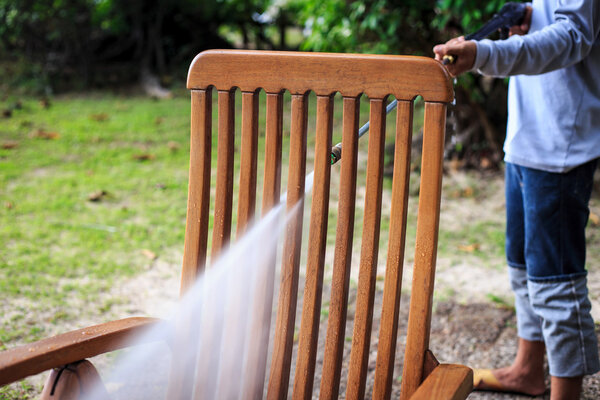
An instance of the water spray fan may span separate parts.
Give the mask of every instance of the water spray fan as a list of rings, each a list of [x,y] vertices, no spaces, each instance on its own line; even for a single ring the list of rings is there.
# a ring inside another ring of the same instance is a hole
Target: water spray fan
[[[485,38],[500,30],[500,35],[501,39],[507,39],[511,27],[522,23],[526,13],[527,7],[525,3],[508,2],[483,26],[475,32],[465,36],[465,40],[480,40]],[[335,164],[341,159],[342,149],[342,144],[341,142],[332,147],[331,152],[331,165]],[[445,65],[455,63],[457,57],[452,55],[444,55],[442,62]],[[358,132],[358,138],[362,137],[369,129],[370,123],[369,121],[361,127]],[[386,114],[390,113],[397,105],[397,100],[393,100],[386,108]]]

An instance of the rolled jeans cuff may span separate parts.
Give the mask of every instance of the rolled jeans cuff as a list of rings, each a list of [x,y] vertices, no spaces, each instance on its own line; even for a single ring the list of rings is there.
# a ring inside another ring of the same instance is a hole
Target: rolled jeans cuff
[[[510,266],[508,269],[511,286],[515,296],[515,305],[517,320],[517,329],[519,337],[529,341],[543,341],[544,337],[542,331],[542,321],[540,317],[535,314],[530,302],[527,280],[527,271],[523,268],[518,268]]]
[[[591,313],[591,304],[588,297],[587,279],[579,277],[568,281],[556,282],[528,282],[529,294],[533,310],[542,320],[542,332],[547,351],[550,374],[556,377],[574,377],[593,374],[600,370],[600,364],[597,339],[595,334],[594,323]]]

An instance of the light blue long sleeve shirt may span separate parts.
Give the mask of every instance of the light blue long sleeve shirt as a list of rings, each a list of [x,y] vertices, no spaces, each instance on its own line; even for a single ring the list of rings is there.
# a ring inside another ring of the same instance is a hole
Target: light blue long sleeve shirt
[[[588,161],[600,157],[600,0],[534,0],[531,26],[528,34],[499,41],[484,40],[477,42],[477,56],[473,68],[484,75],[499,76],[510,76],[507,134],[504,146],[505,161],[532,168],[553,172],[565,172]]]

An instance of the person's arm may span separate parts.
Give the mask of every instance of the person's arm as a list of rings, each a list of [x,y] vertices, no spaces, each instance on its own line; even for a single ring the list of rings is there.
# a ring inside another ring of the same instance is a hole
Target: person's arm
[[[554,14],[554,22],[540,30],[523,36],[515,35],[504,41],[483,40],[476,43],[477,49],[473,68],[486,75],[503,76],[525,74],[529,75],[540,74],[572,65],[580,61],[588,55],[600,31],[600,0],[572,0],[558,7]]]
[[[440,59],[446,54],[458,55],[457,64],[447,66],[450,73],[455,76],[472,69],[476,70],[483,74],[495,76],[505,76],[523,74],[538,74],[565,67],[576,63],[585,57],[590,51],[600,31],[600,0],[571,0],[568,5],[562,5],[554,12],[554,22],[540,30],[523,36],[515,35],[506,40],[500,41],[483,40],[478,42],[461,40],[461,38],[453,39],[445,44],[435,46],[436,59]],[[531,13],[525,17],[531,17]]]
[[[464,35],[450,40],[444,44],[438,45],[433,48],[436,60],[442,61],[445,55],[452,55],[454,62],[451,64],[446,64],[446,67],[452,76],[457,76],[472,69],[476,60],[477,52],[477,43],[473,41],[465,41]],[[532,10],[531,3],[526,3],[526,12],[520,25],[511,27],[509,35],[524,35],[528,33],[531,24]]]

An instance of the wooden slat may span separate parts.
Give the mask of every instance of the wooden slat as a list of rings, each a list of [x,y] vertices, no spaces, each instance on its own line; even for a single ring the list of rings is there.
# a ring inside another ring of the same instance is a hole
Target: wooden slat
[[[257,166],[258,140],[258,133],[259,91],[254,92],[244,92],[242,95],[242,118],[241,141],[240,168],[240,175],[237,226],[237,236],[239,237],[246,229],[248,225],[254,217],[256,200]]]
[[[392,191],[392,203],[390,217],[390,226],[381,318],[373,394],[373,399],[390,399],[393,380],[395,354],[397,337],[405,243],[410,173],[413,111],[413,102],[407,101],[399,101],[397,109],[395,146]]]
[[[160,322],[153,318],[134,317],[105,323],[73,331],[4,351],[0,355],[0,386],[34,375],[49,369],[71,363],[125,347],[132,344],[130,340],[134,335],[138,335]]]
[[[235,115],[235,91],[218,91],[218,131],[217,154],[216,189],[214,209],[213,234],[211,253],[211,260],[215,261],[228,244],[231,233],[233,192],[234,146],[235,133],[234,129]],[[198,349],[198,355],[206,361],[200,362],[195,374],[196,378],[194,384],[194,398],[205,396],[211,397],[217,391],[217,382],[210,378],[210,371],[218,370],[220,361],[219,349],[222,341],[223,321],[221,316],[225,309],[224,303],[216,302],[213,309],[208,310],[204,305],[200,314],[201,324],[205,329],[198,333],[201,337],[201,343]]]
[[[414,265],[406,349],[403,372],[401,399],[408,400],[416,390],[423,378],[423,368],[426,350],[428,349],[432,308],[432,303],[437,247],[441,190],[442,170],[446,109],[446,104],[425,102],[425,109],[421,176]]]
[[[464,400],[471,393],[473,386],[473,373],[471,369],[461,365],[445,364],[441,364],[433,370],[431,374],[423,383],[410,399],[413,400],[428,400],[432,399],[443,400]]]
[[[179,356],[188,355],[177,360],[177,362],[171,363],[167,391],[167,398],[174,400],[187,400],[192,398],[193,389],[196,375],[195,372],[198,348],[199,350],[198,341],[200,325],[197,321],[201,319],[199,315],[197,320],[192,320],[186,315],[179,313],[174,320],[174,329],[177,340],[172,343],[172,353]]]
[[[212,136],[211,132],[212,120],[212,103],[210,90],[193,90],[191,94],[191,129],[190,162],[186,229],[181,282],[180,290],[182,294],[193,284],[199,272],[205,265],[207,245],[210,197],[210,187]]]
[[[333,400],[338,398],[347,312],[352,246],[356,192],[358,128],[359,114],[359,98],[349,98],[345,97],[343,101],[343,126],[341,171],[337,222],[332,284],[322,377],[321,381],[319,398],[325,400]]]
[[[263,217],[275,204],[279,203],[281,183],[282,138],[283,110],[283,95],[280,93],[267,93],[266,108],[265,157],[265,163],[263,189],[262,212]]]
[[[211,259],[215,260],[230,240],[232,215],[233,177],[234,137],[235,139],[234,125],[235,111],[234,107],[235,101],[235,91],[218,91],[218,127],[217,170],[216,185],[215,206],[213,226],[213,235],[211,253]]]
[[[227,374],[220,374],[217,387],[216,398],[230,399],[239,398],[243,387],[239,384],[231,384],[231,376],[242,376],[244,371],[243,361],[239,358],[245,353],[245,342],[240,339],[240,332],[249,332],[246,325],[250,322],[248,302],[251,296],[250,289],[250,276],[240,275],[237,280],[228,282],[228,288],[229,294],[226,301],[227,318],[225,320],[223,332],[224,336],[221,355],[222,371],[227,371]],[[255,214],[257,175],[258,132],[259,90],[252,92],[242,92],[242,115],[240,165],[240,177],[238,193],[237,238],[241,237],[252,222]],[[263,272],[259,270],[255,272],[264,278]]]
[[[297,299],[299,268],[301,249],[304,187],[305,189],[307,122],[307,95],[293,95],[291,107],[291,123],[287,207],[288,212],[294,210],[294,215],[287,223],[283,249],[280,291],[275,335],[273,345],[273,355],[267,395],[267,399],[284,399],[287,395],[291,362]]]
[[[372,325],[379,242],[381,211],[385,133],[385,102],[381,99],[370,99],[370,125],[367,168],[366,191],[360,266],[355,316],[346,395],[346,399],[357,400],[364,398]]]
[[[248,357],[245,363],[242,395],[242,399],[258,400],[263,398],[264,382],[266,374],[266,369],[273,299],[276,257],[274,250],[266,267],[259,269],[258,281],[263,285],[256,288],[254,311],[250,324],[249,350]],[[279,201],[280,196],[282,147],[283,99],[282,93],[267,93],[266,104],[265,159],[262,206],[261,212],[264,217]]]
[[[182,296],[194,283],[206,263],[209,215],[210,209],[211,165],[212,149],[212,90],[194,90],[192,94],[190,160],[188,206],[182,274],[180,293]],[[187,359],[171,365],[168,389],[168,397],[173,400],[190,398],[192,391],[194,379],[194,365],[195,357],[191,356]],[[197,331],[189,321],[179,319],[175,322],[178,337],[181,339],[174,344],[174,351],[178,354],[190,353],[194,355],[198,348],[193,345],[196,341],[190,339],[197,336]]]
[[[239,379],[243,373],[243,363],[246,346],[245,339],[241,336],[248,334],[247,324],[249,319],[249,314],[252,309],[249,302],[254,294],[251,272],[243,265],[236,275],[230,275],[226,283],[227,297],[224,301],[224,316],[223,329],[219,357],[219,371],[215,399],[239,399],[242,388]],[[206,392],[201,391],[196,399],[210,398]],[[237,377],[236,382],[232,385],[232,377]]]
[[[264,385],[266,370],[273,298],[276,257],[275,251],[269,255],[269,260],[266,266],[259,268],[256,277],[257,282],[254,293],[254,301],[251,309],[253,313],[250,317],[249,326],[249,334],[247,347],[248,351],[247,359],[244,362],[244,371],[242,384],[241,399],[246,400],[258,400],[263,399]]]
[[[311,209],[311,216],[309,230],[310,245],[308,251],[301,323],[298,350],[298,357],[295,371],[293,399],[311,399],[312,395],[318,339],[323,280],[323,274],[327,234],[330,186],[330,155],[332,139],[333,113],[333,96],[318,96],[317,101],[314,185]]]
[[[441,63],[428,57],[418,57],[366,54],[344,54],[231,50],[209,50],[198,55],[194,60],[189,71],[187,85],[188,89],[203,88],[213,84],[218,90],[229,90],[234,87],[238,87],[243,91],[252,91],[260,87],[272,93],[287,89],[293,94],[301,94],[311,89],[318,95],[328,95],[338,91],[345,97],[356,97],[363,93],[371,98],[382,98],[391,93],[401,100],[412,100],[419,94],[427,101],[451,102],[453,98],[453,91],[448,72]]]

